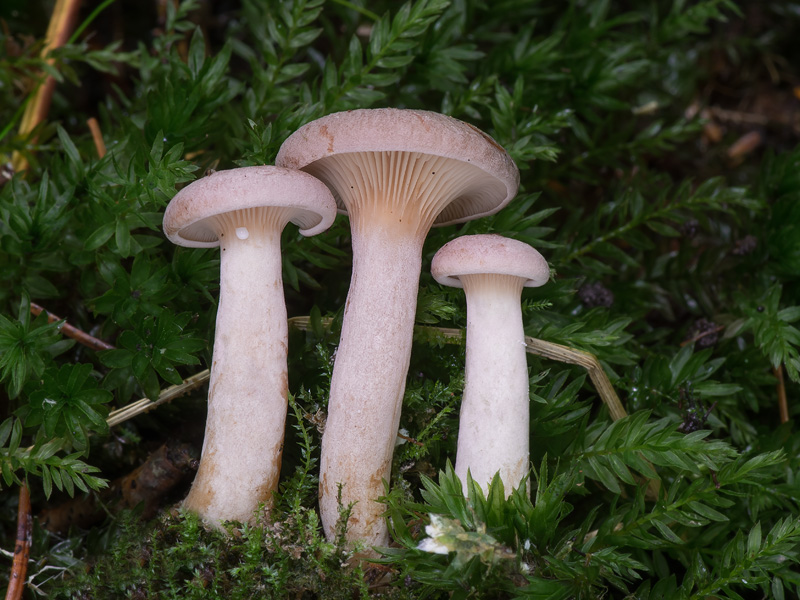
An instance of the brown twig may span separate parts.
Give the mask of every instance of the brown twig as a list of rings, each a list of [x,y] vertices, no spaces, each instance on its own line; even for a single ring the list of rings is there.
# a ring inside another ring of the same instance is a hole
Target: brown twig
[[[72,33],[80,4],[80,0],[57,0],[53,10],[41,55],[51,66],[55,62],[53,58],[49,57],[51,51],[64,45]],[[56,82],[52,76],[46,76],[35,89],[35,96],[28,104],[21,120],[19,132],[22,136],[29,134],[40,123],[44,121],[49,111],[50,105]],[[25,170],[28,165],[28,161],[21,153],[15,152],[12,157],[12,163],[15,171]]]
[[[83,345],[95,350],[111,350],[116,348],[114,346],[87,333],[65,322],[59,328],[60,332],[66,336],[76,340]],[[61,318],[51,313],[36,303],[31,302],[30,307],[31,313],[37,316],[43,312],[47,312],[47,318],[49,323],[60,321]]]
[[[97,119],[92,117],[87,120],[87,124],[91,132],[93,140],[98,156],[102,159],[105,155],[107,151]]]
[[[782,364],[772,370],[777,379],[777,391],[780,420],[781,424],[789,422],[789,415],[787,395],[783,373],[783,367]]]
[[[723,326],[717,326],[717,327],[704,331],[690,338],[685,340],[680,343],[680,347],[683,347],[687,345],[695,342],[707,336],[723,331],[726,328]]]
[[[397,437],[420,447],[424,447],[424,444],[415,439],[411,437],[398,432]]]
[[[20,485],[18,514],[17,533],[11,572],[5,600],[20,600],[24,591],[31,544],[32,544],[32,521],[30,496],[27,484],[23,483]]]

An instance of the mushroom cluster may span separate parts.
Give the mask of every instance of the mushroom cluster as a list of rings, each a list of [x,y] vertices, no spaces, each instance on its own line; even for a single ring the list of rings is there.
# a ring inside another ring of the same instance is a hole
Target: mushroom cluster
[[[433,112],[387,108],[336,113],[306,124],[284,142],[273,166],[249,167],[219,172],[190,184],[175,196],[164,215],[165,235],[176,244],[199,247],[221,246],[221,281],[208,401],[206,432],[198,475],[183,505],[213,523],[223,520],[250,521],[259,503],[268,503],[278,481],[286,413],[287,377],[286,367],[287,327],[281,275],[280,232],[289,221],[299,224],[303,235],[313,235],[330,227],[337,209],[350,217],[353,269],[331,384],[327,420],[321,446],[320,511],[325,534],[332,538],[339,516],[339,489],[343,505],[352,505],[346,538],[377,547],[390,541],[380,499],[390,472],[410,357],[424,239],[431,227],[467,221],[497,212],[516,195],[519,171],[505,150],[486,134],[463,122]],[[444,284],[464,287],[468,304],[467,375],[456,465],[463,480],[467,472],[484,484],[498,471],[509,486],[518,485],[527,470],[527,373],[519,302],[522,286],[542,285],[549,276],[547,262],[526,244],[494,236],[467,236],[444,246],[433,262],[434,277]],[[503,445],[490,440],[500,427],[512,427]],[[493,357],[487,348],[502,330],[503,345]],[[500,417],[499,401],[513,404],[514,417]]]

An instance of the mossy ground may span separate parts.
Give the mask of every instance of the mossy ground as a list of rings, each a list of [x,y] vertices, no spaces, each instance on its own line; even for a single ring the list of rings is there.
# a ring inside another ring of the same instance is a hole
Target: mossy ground
[[[316,510],[318,446],[351,267],[349,225],[342,215],[327,233],[307,240],[288,227],[282,241],[288,315],[311,315],[309,331],[292,332],[289,347],[290,408],[280,492],[271,525],[217,533],[171,508],[186,492],[186,480],[161,499],[165,512],[149,525],[130,513],[58,537],[35,528],[26,596],[117,598],[478,598],[679,600],[797,598],[800,594],[800,435],[796,430],[800,366],[800,9],[796,1],[418,0],[408,2],[345,0],[218,0],[144,3],[127,0],[82,3],[75,37],[46,62],[39,56],[52,3],[42,0],[0,2],[0,378],[3,547],[13,545],[17,485],[28,479],[35,512],[132,470],[168,439],[201,448],[206,390],[202,388],[112,429],[104,423],[108,412],[195,374],[210,365],[220,264],[215,250],[175,248],[160,231],[164,208],[180,187],[209,171],[272,162],[283,140],[306,122],[335,111],[387,106],[434,110],[470,122],[507,149],[522,173],[519,196],[498,214],[466,224],[434,229],[425,241],[417,323],[463,329],[466,318],[463,293],[437,285],[427,269],[436,250],[458,235],[491,232],[524,241],[540,250],[553,268],[553,281],[523,294],[526,334],[596,355],[630,416],[613,422],[584,368],[531,355],[531,494],[461,488],[446,463],[454,458],[463,375],[463,347],[428,333],[415,338],[398,444],[386,501],[394,539],[378,567],[344,568],[350,553],[321,537]],[[49,111],[36,129],[19,131],[20,119],[42,72],[59,77]],[[112,353],[76,344],[43,317],[31,318],[31,300],[117,348]],[[85,120],[96,117],[107,153],[95,143]],[[661,496],[654,498],[645,481],[658,478]]]

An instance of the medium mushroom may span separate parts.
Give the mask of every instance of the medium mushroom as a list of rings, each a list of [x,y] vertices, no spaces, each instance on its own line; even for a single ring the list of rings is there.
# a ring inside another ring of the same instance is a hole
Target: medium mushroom
[[[282,230],[289,221],[298,225],[303,236],[315,235],[331,226],[336,214],[335,201],[323,183],[302,172],[270,166],[255,166],[216,172],[185,187],[172,199],[165,212],[163,224],[167,237],[175,244],[199,248],[221,246],[220,289],[210,380],[206,429],[199,469],[184,506],[213,524],[223,520],[251,521],[260,502],[268,503],[278,483],[287,407],[287,316],[283,292],[280,241]]]
[[[529,468],[529,381],[521,307],[522,287],[539,287],[549,279],[549,266],[540,253],[525,243],[495,235],[472,235],[458,238],[444,245],[433,258],[431,270],[434,277],[441,284],[465,289],[467,308],[465,387],[461,406],[455,472],[461,479],[467,494],[467,472],[484,490],[498,471],[508,494],[519,485]]]
[[[375,500],[384,494],[383,480],[388,480],[409,364],[424,239],[431,226],[461,222],[498,212],[517,193],[519,172],[508,154],[492,138],[462,121],[431,112],[393,109],[363,109],[329,115],[305,125],[287,139],[278,153],[276,164],[305,171],[324,181],[334,193],[340,210],[350,216],[353,254],[353,271],[333,373],[327,422],[321,445],[320,508],[324,530],[330,539],[339,516],[337,494],[341,483],[343,505],[354,504],[348,524],[348,540],[362,540],[369,546],[388,544],[388,530],[382,516],[384,507]]]

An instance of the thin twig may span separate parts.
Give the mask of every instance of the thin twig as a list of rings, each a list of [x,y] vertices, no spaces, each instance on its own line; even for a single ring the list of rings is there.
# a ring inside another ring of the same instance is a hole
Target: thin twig
[[[780,420],[781,424],[789,422],[789,415],[787,395],[783,373],[783,367],[782,364],[772,370],[778,380],[777,385],[777,391]]]
[[[411,437],[398,432],[397,437],[408,442],[420,447],[424,447],[424,444],[415,439]]]
[[[5,600],[21,600],[26,580],[28,563],[32,541],[32,521],[30,497],[27,485],[23,482],[20,486],[18,512],[17,534],[10,577]]]
[[[526,336],[525,339],[526,349],[528,353],[559,362],[578,365],[587,370],[589,377],[606,406],[613,420],[618,420],[628,415],[598,359],[590,353],[565,346]],[[459,342],[464,339],[465,333],[463,329],[456,329],[427,326],[416,326],[415,333],[429,338],[438,339],[448,343]],[[289,319],[290,325],[298,329],[307,330],[310,325],[310,317],[295,317]],[[660,482],[651,478],[648,482],[648,499],[655,500],[659,497]],[[330,319],[322,319],[322,325],[327,327],[330,323]]]
[[[608,408],[611,418],[615,420],[628,416],[610,381],[597,358],[589,353],[553,343],[525,336],[526,352],[560,362],[577,365],[586,369],[601,398]],[[144,398],[134,402],[120,409],[111,412],[107,419],[108,426],[114,426],[178,397],[200,386],[209,380],[210,374],[209,370],[205,370],[189,378],[182,383],[163,390],[155,401]],[[456,343],[464,338],[464,330],[424,326],[417,326],[414,332],[432,338],[438,337],[448,343]],[[289,327],[304,331],[310,329],[310,317],[306,316],[288,318]],[[651,479],[648,483],[649,495],[657,499],[659,491],[659,482]],[[329,327],[333,319],[325,318],[321,320],[322,327]],[[399,434],[398,436],[415,444],[420,442]]]
[[[601,398],[608,408],[609,413],[614,421],[627,416],[626,412],[603,368],[595,356],[589,353],[546,341],[525,336],[526,352],[560,362],[577,365],[586,369]],[[110,413],[107,421],[110,426],[114,426],[199,387],[209,379],[210,374],[207,369],[192,376],[182,383],[163,389],[155,401],[143,398]],[[61,327],[62,333],[94,349],[114,349],[111,345],[65,323]],[[464,330],[455,329],[426,326],[417,326],[416,331],[424,335],[441,337],[449,343],[464,339]],[[310,325],[310,317],[291,317],[288,325],[299,330],[307,330]],[[44,309],[35,303],[31,303],[31,312],[36,315],[40,314]],[[48,313],[49,322],[60,320],[57,316]],[[330,325],[331,319],[323,319],[322,324],[326,327]]]
[[[717,327],[704,331],[690,338],[685,340],[680,343],[680,347],[683,347],[687,345],[695,342],[707,336],[723,331],[726,328],[723,326],[717,326]]]
[[[98,156],[102,159],[105,155],[107,151],[97,119],[92,117],[87,120],[87,124],[91,132],[93,140]]]
[[[565,346],[526,336],[526,352],[563,363],[578,365],[586,369],[602,400],[607,406],[612,419],[616,420],[625,417],[627,413],[597,358],[590,353]],[[429,338],[439,338],[450,343],[456,342],[464,339],[464,330],[460,329],[434,327],[429,326],[416,326],[415,332]],[[301,330],[307,330],[310,325],[310,317],[294,317],[289,320],[289,326]],[[326,327],[330,324],[330,319],[322,319],[322,325]]]
[[[55,61],[50,55],[51,51],[62,46],[67,42],[74,27],[80,4],[80,0],[57,0],[53,10],[41,55],[52,66]],[[56,82],[52,76],[48,76],[39,82],[32,101],[28,103],[21,121],[19,132],[21,136],[25,136],[35,129],[38,124],[44,121],[49,111],[50,105]],[[28,165],[27,158],[16,151],[12,156],[12,163],[15,171],[25,170]]]
[[[66,336],[77,341],[83,345],[95,350],[111,350],[116,348],[114,346],[87,333],[65,322],[59,328],[60,332]],[[31,301],[30,308],[31,313],[37,316],[43,312],[47,313],[48,322],[52,323],[63,319],[51,313],[41,306]]]
[[[142,398],[116,410],[110,412],[106,420],[109,426],[113,427],[185,394],[205,384],[210,379],[210,371],[206,369],[186,379],[180,384],[171,386],[161,391],[157,399],[153,401],[147,398]],[[304,330],[308,328],[309,317],[295,317],[288,320],[289,326]],[[331,323],[328,318],[326,324]]]

